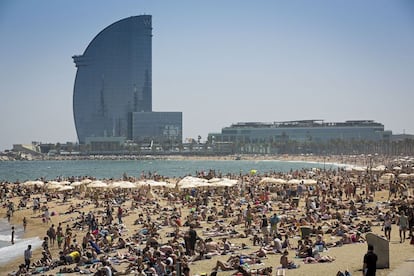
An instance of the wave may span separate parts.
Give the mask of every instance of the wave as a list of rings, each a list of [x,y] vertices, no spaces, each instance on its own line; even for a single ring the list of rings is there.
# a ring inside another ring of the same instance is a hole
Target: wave
[[[0,234],[0,241],[5,241],[10,242],[11,240],[11,234],[9,235]],[[19,241],[18,240],[15,236],[15,241]]]
[[[0,266],[4,265],[11,261],[12,260],[17,258],[20,257],[22,261],[23,264],[24,262],[24,252],[29,244],[32,245],[32,251],[36,250],[37,248],[41,247],[42,241],[39,237],[33,237],[35,238],[31,238],[19,240],[13,245],[11,245],[0,248]]]

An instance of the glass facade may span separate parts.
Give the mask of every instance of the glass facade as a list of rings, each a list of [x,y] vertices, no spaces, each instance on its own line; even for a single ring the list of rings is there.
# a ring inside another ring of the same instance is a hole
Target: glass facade
[[[308,121],[298,121],[275,123],[242,123],[234,124],[229,127],[223,128],[221,133],[209,134],[209,140],[213,140],[217,142],[231,142],[258,143],[284,141],[290,140],[300,142],[312,142],[321,143],[336,139],[343,140],[365,140],[370,141],[389,140],[392,134],[390,131],[384,131],[384,125],[369,120],[353,121],[349,121],[338,123],[326,123],[322,121],[316,121],[310,120]]]
[[[128,137],[131,132],[129,119],[132,112],[152,112],[152,15],[141,15],[126,18],[114,23],[103,30],[91,41],[82,55],[72,56],[77,68],[74,88],[73,105],[75,124],[79,142],[84,144],[87,137]]]
[[[132,112],[132,139],[137,142],[143,142],[150,143],[151,141],[161,143],[182,143],[182,112]]]

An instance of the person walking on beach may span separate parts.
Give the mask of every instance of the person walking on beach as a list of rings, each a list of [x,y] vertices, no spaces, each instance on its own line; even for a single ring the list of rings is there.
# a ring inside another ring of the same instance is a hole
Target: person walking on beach
[[[404,211],[401,211],[400,217],[398,219],[399,233],[400,239],[400,243],[402,243],[405,241],[406,237],[406,232],[408,228],[408,217],[406,216]]]
[[[377,255],[373,252],[374,248],[373,245],[368,244],[368,252],[364,255],[363,262],[363,275],[366,276],[375,276],[376,274],[376,264],[378,259]]]
[[[391,230],[392,224],[391,215],[389,211],[385,214],[384,218],[384,222],[383,226],[384,232],[385,235],[389,242],[390,240],[391,234]]]
[[[32,255],[32,248],[31,250],[32,246],[30,245],[29,244],[27,248],[24,252],[24,257],[26,269],[29,269],[30,268],[30,264]]]
[[[15,231],[14,225],[13,227],[12,225],[11,239],[11,244],[14,245]]]
[[[118,207],[117,216],[118,220],[118,224],[122,224],[123,222],[122,220],[123,210],[121,206]]]
[[[23,225],[24,233],[26,230],[27,224],[27,220],[25,216],[23,219]]]
[[[54,246],[56,239],[56,231],[54,227],[54,224],[52,224],[50,228],[47,231],[47,235],[49,239],[50,245],[53,246]]]

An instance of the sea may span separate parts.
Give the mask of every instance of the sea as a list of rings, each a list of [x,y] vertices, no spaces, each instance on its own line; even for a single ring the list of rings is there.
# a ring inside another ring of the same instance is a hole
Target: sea
[[[291,170],[321,168],[337,168],[339,164],[310,162],[267,160],[164,160],[153,159],[155,160],[90,160],[28,161],[0,161],[0,181],[19,182],[38,179],[42,177],[48,180],[67,177],[78,176],[90,176],[98,179],[121,178],[124,174],[135,177],[140,177],[142,173],[149,174],[147,173],[156,174],[170,178],[183,177],[189,175],[195,176],[198,172],[213,170],[217,173],[222,173],[223,177],[227,174],[244,174],[248,173],[252,170],[257,170],[257,173],[262,174],[270,172],[288,172]]]
[[[338,164],[326,163],[267,160],[165,160],[151,159],[149,160],[64,160],[44,161],[40,160],[36,161],[0,161],[0,181],[17,182],[21,182],[43,178],[47,180],[76,176],[88,176],[98,178],[96,179],[120,178],[125,174],[129,176],[139,177],[143,174],[148,175],[149,173],[171,178],[182,177],[189,175],[195,175],[199,172],[208,172],[213,169],[217,174],[221,173],[223,177],[229,174],[245,174],[254,170],[261,174],[273,172],[288,172],[292,170],[319,168],[323,169],[338,168]],[[23,229],[15,225],[16,241],[15,245],[11,245],[11,226],[6,219],[0,219],[0,266],[18,257],[22,257],[23,262],[23,253],[29,243],[35,249],[41,246],[42,241],[38,237],[23,239]]]
[[[0,267],[5,264],[14,259],[21,257],[22,264],[24,261],[24,251],[29,244],[32,245],[32,249],[35,250],[41,246],[42,242],[39,237],[27,238],[25,239],[23,238],[24,234],[23,227],[15,226],[15,242],[12,246],[11,241],[11,227],[13,226],[8,223],[7,219],[2,218],[0,221]]]

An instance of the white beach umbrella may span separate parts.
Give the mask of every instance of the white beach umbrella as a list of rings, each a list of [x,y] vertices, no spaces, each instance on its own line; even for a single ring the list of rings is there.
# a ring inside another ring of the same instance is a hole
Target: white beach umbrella
[[[358,166],[354,166],[356,167],[353,167],[353,171],[361,172],[366,171],[367,171],[367,167]]]
[[[305,185],[316,185],[317,183],[317,181],[313,179],[304,179],[303,182]]]
[[[378,166],[373,169],[375,169],[379,171],[383,171],[387,168],[386,167],[385,165],[378,165]]]
[[[56,191],[61,192],[72,190],[75,188],[72,186],[66,185],[64,186],[63,186]]]
[[[83,183],[79,181],[74,181],[76,182],[73,182],[69,185],[73,187],[78,187],[84,185],[86,185],[86,183]]]
[[[81,180],[81,183],[86,184],[88,184],[94,182],[90,179],[86,178],[86,179]]]
[[[406,179],[409,178],[409,174],[404,173],[400,173],[398,176],[398,178],[402,179]]]
[[[97,181],[93,181],[86,186],[89,188],[96,188],[101,189],[108,188],[108,184],[103,182],[99,180],[95,180]]]
[[[25,186],[36,186],[43,187],[45,183],[43,181],[37,180],[35,181],[27,181],[22,184]]]
[[[63,187],[65,187],[57,182],[48,182],[45,187],[48,190],[57,190]]]
[[[268,184],[266,183],[275,184],[285,184],[287,181],[283,179],[279,178],[267,177],[262,178],[259,182],[259,184]]]
[[[178,182],[178,187],[181,189],[195,188],[198,187],[208,186],[208,183],[206,179],[199,178],[190,176],[187,176]]]
[[[175,188],[176,185],[175,184],[163,181],[156,181],[152,180],[149,180],[145,181],[146,186],[147,185],[150,185],[152,187],[160,187]]]
[[[295,184],[296,185],[301,183],[301,180],[297,179],[291,179],[286,183],[291,184]]]
[[[237,180],[225,178],[213,178],[207,181],[207,183],[211,184],[208,186],[217,187],[231,187],[237,184],[238,182]]]
[[[397,166],[393,167],[393,170],[397,170],[397,171],[401,170],[401,167]]]
[[[128,189],[133,189],[137,188],[137,185],[128,181],[115,181],[117,182],[113,182],[110,186],[111,188]]]

